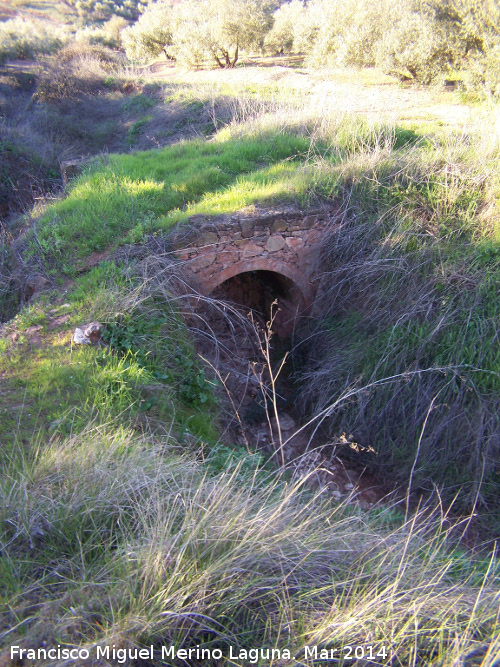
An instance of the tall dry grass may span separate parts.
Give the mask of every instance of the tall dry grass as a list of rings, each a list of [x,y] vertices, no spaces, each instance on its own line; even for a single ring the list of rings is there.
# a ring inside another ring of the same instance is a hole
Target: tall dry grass
[[[420,511],[405,521],[388,506],[362,515],[346,504],[335,505],[321,494],[310,492],[303,480],[287,482],[239,464],[219,473],[211,471],[209,458],[204,464],[181,452],[172,438],[144,438],[111,424],[91,426],[79,435],[43,443],[24,459],[14,457],[2,476],[2,592],[4,612],[3,645],[66,644],[90,648],[107,643],[122,647],[143,645],[221,648],[225,655],[234,648],[269,647],[289,648],[302,664],[313,664],[302,652],[305,645],[386,647],[387,659],[379,664],[406,665],[453,665],[474,655],[477,665],[493,667],[498,657],[498,567],[496,556],[476,562],[453,550],[450,537],[454,529],[447,516]]]
[[[499,157],[497,138],[473,131],[417,140],[396,148],[405,133],[379,140],[343,157],[341,165],[326,164],[320,158],[318,166],[329,174],[331,189],[341,207],[323,244],[320,265],[324,275],[317,308],[317,334],[300,376],[300,392],[312,415],[318,415],[331,433],[352,433],[356,442],[372,452],[365,461],[381,471],[390,469],[393,479],[406,486],[411,472],[415,488],[430,493],[437,483],[449,501],[458,494],[462,508],[479,504],[494,526],[499,455],[498,389],[499,367],[495,344],[498,318],[495,294],[498,286],[496,186],[495,172]]]

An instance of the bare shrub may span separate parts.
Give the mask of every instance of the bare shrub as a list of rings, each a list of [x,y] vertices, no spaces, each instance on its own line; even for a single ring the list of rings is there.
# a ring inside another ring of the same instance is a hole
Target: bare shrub
[[[86,42],[77,41],[62,49],[59,53],[53,65],[49,66],[40,76],[37,89],[37,99],[43,102],[54,103],[64,100],[78,99],[84,96],[95,95],[106,88],[106,81],[110,75],[120,64],[121,60],[119,55],[103,46],[92,45]]]
[[[42,54],[50,54],[60,49],[68,41],[68,33],[62,29],[58,29],[52,26],[49,28],[46,23],[40,21],[26,20],[22,18],[16,18],[0,23],[0,64],[9,59],[30,59]]]

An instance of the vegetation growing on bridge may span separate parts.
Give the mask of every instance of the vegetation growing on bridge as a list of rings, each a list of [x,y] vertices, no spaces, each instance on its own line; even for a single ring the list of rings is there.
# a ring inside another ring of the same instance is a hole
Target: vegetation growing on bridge
[[[241,138],[229,138],[208,143],[200,140],[185,142],[161,150],[124,155],[113,155],[89,168],[88,172],[71,185],[68,197],[55,204],[38,220],[36,232],[30,242],[31,252],[36,253],[41,248],[45,257],[65,262],[67,273],[72,271],[70,259],[84,257],[92,252],[105,250],[115,245],[129,241],[140,241],[145,235],[166,230],[174,223],[197,213],[215,214],[234,211],[259,201],[278,199],[284,195],[292,199],[300,188],[305,191],[306,183],[297,184],[297,174],[311,146],[307,137],[288,134]],[[96,226],[96,217],[103,222]]]

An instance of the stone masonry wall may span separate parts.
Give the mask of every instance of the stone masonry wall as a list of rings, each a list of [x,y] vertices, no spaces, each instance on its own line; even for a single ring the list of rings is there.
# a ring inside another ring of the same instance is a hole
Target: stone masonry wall
[[[318,264],[318,242],[335,212],[314,211],[308,213],[294,211],[250,216],[229,216],[215,221],[203,216],[195,216],[190,219],[190,225],[180,225],[172,235],[173,249],[177,258],[184,262],[187,274],[191,277],[193,285],[205,294],[211,293],[217,286],[236,275],[248,271],[274,271],[291,279],[298,289],[304,305],[309,306],[313,301],[317,284]]]

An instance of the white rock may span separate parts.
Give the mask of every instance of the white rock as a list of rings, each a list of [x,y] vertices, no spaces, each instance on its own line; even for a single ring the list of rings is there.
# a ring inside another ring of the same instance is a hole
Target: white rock
[[[73,342],[76,344],[84,344],[88,345],[92,344],[90,339],[86,336],[83,330],[79,328],[76,328],[73,335]]]

